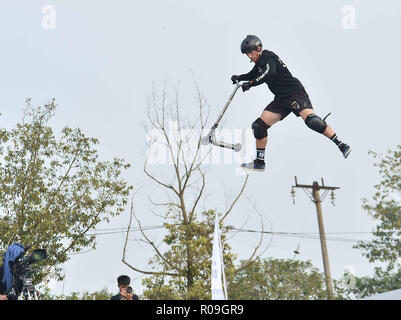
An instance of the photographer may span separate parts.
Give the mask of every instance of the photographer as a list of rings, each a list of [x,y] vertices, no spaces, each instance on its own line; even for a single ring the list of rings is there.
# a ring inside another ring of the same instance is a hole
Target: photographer
[[[112,296],[110,300],[139,300],[138,296],[134,294],[133,293],[132,289],[130,286],[130,279],[127,275],[122,275],[117,278],[118,286],[118,287],[120,291],[118,295]]]

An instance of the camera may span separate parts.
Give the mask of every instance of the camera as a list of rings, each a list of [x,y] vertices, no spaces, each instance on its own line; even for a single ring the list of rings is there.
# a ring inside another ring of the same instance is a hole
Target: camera
[[[128,294],[132,294],[133,290],[132,291],[132,287],[127,287],[129,288],[125,288],[125,290]]]
[[[13,261],[9,263],[11,271],[12,277],[12,286],[7,295],[8,300],[17,300],[18,296],[22,295],[25,300],[36,300],[38,299],[35,287],[33,285],[33,273],[31,265],[37,262],[45,260],[47,258],[47,254],[45,249],[37,249],[33,250],[31,254],[26,255],[28,248],[27,248]]]

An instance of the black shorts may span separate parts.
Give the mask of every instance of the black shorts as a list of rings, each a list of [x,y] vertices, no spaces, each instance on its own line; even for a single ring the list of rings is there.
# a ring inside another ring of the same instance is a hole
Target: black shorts
[[[283,120],[288,114],[292,112],[298,117],[300,116],[300,112],[305,109],[313,109],[311,102],[308,95],[305,91],[301,91],[296,93],[289,97],[281,99],[274,99],[271,103],[270,102],[264,110],[268,111],[281,114],[281,120]]]

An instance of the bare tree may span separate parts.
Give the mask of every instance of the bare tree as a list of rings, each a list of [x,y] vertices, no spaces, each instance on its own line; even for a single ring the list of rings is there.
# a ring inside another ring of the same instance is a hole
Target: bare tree
[[[160,93],[154,83],[148,103],[147,117],[150,125],[146,130],[155,129],[160,133],[159,139],[149,141],[149,150],[157,143],[165,147],[170,158],[172,178],[168,182],[165,177],[157,176],[150,171],[148,163],[149,159],[148,153],[144,165],[144,173],[148,178],[167,192],[168,200],[164,202],[156,201],[148,196],[153,206],[165,208],[165,212],[175,212],[176,221],[182,229],[184,247],[183,256],[173,259],[171,254],[167,254],[147,235],[134,211],[132,201],[122,260],[130,268],[143,274],[164,277],[176,277],[185,278],[187,289],[194,285],[194,275],[197,273],[195,269],[200,267],[211,258],[209,250],[202,255],[199,248],[190,244],[194,237],[192,225],[198,223],[196,212],[202,210],[199,208],[201,200],[205,198],[206,178],[206,166],[202,164],[205,158],[209,156],[210,148],[205,152],[201,151],[201,139],[205,134],[205,130],[210,112],[210,108],[207,104],[195,81],[197,108],[197,113],[194,119],[185,121],[180,106],[178,89],[173,98],[169,97],[166,87],[167,81],[164,85]],[[154,250],[156,258],[163,267],[158,270],[142,270],[127,262],[126,255],[127,245],[134,217],[138,225],[141,236],[140,241],[144,242]],[[221,215],[221,225],[231,212],[244,192],[249,177],[247,174],[240,189],[225,211]],[[262,245],[263,235],[262,231],[260,240],[248,260],[251,261],[257,258],[257,252]],[[168,129],[168,125],[172,120],[176,125],[174,135]],[[209,223],[206,232],[211,237],[213,233],[213,223]],[[163,214],[163,218],[167,219],[167,214]],[[228,227],[225,231],[229,231]]]

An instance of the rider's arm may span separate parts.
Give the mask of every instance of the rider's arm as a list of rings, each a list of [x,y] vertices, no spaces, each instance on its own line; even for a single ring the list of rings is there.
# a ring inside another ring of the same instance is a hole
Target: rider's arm
[[[255,78],[257,75],[257,70],[256,65],[255,65],[250,72],[249,72],[245,74],[240,75],[239,77],[239,81],[248,81]]]

